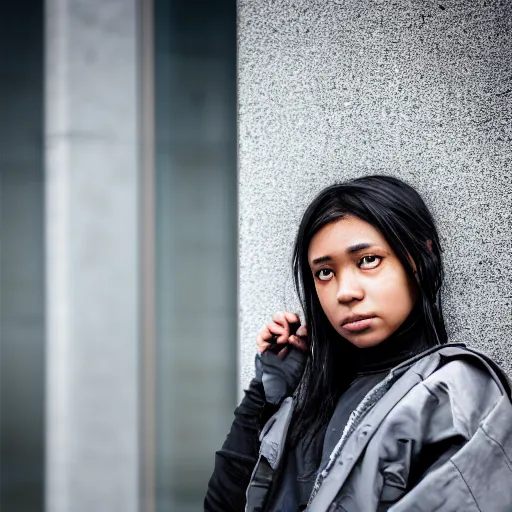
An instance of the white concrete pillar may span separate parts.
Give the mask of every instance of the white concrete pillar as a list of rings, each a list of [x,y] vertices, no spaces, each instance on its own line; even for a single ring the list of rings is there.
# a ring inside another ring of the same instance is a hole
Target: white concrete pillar
[[[136,512],[139,507],[139,434],[138,363],[139,341],[138,267],[139,231],[138,68],[138,8],[136,0],[47,0],[46,5],[46,181],[47,417],[46,512]]]

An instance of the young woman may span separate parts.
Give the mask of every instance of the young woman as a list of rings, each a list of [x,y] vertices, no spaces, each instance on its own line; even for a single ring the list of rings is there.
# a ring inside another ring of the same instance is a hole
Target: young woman
[[[235,414],[235,419],[222,449],[216,453],[215,467],[205,499],[205,511],[216,512],[379,511],[512,511],[512,410],[508,379],[490,359],[461,345],[448,345],[439,294],[443,276],[439,238],[431,214],[419,194],[407,184],[389,176],[369,176],[328,187],[309,205],[302,219],[295,242],[293,264],[296,288],[304,311],[305,323],[298,328],[299,316],[290,312],[279,312],[257,335],[256,374]]]

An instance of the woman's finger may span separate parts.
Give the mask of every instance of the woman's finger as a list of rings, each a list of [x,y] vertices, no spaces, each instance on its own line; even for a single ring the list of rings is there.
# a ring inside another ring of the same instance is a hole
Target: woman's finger
[[[261,338],[265,340],[269,340],[271,338],[275,335],[281,335],[283,331],[283,327],[276,325],[278,324],[267,324],[262,328],[258,334]]]
[[[286,343],[287,339],[288,339],[285,335],[284,329],[276,324],[272,323],[265,326],[261,329],[256,338],[256,343],[258,352],[262,353],[275,343],[270,341],[274,336],[278,335],[277,343]]]
[[[288,323],[295,323],[300,322],[300,318],[299,317],[296,313],[290,312],[284,312],[283,314]]]
[[[272,319],[274,324],[279,325],[281,328],[286,330],[286,337],[290,336],[288,331],[289,329],[288,323],[283,312],[277,312],[273,315]]]
[[[275,322],[271,322],[265,326],[269,333],[268,339],[275,335],[277,336],[277,342],[280,343],[286,342],[288,338],[289,334],[289,329],[287,325],[285,327]]]
[[[277,354],[280,359],[284,359],[288,353],[289,352],[289,348],[290,347],[286,346],[285,347],[281,349],[279,353]]]
[[[300,319],[297,314],[296,314],[292,312],[286,312],[278,311],[280,312],[276,312],[273,316],[273,321],[284,327],[287,327],[289,323],[293,323],[300,322]]]
[[[267,340],[271,338],[272,335],[269,330],[265,327],[257,334],[256,341],[257,349],[259,353],[263,353],[270,345],[271,347],[271,343]]]
[[[258,340],[256,344],[257,346],[257,352],[261,354],[265,352],[271,345],[270,343],[259,341]]]
[[[305,341],[298,336],[294,335],[293,335],[289,337],[288,342],[291,345],[295,348],[302,352],[307,352],[309,351],[309,347]]]
[[[307,334],[307,329],[306,325],[302,325],[297,329],[296,334],[297,336],[302,337],[307,337],[308,333]]]
[[[262,353],[276,343],[271,339],[275,337],[276,342],[280,344],[287,343],[295,344],[299,350],[307,350],[307,344],[302,341],[298,338],[291,342],[289,323],[301,322],[299,316],[292,312],[283,312],[281,311],[274,314],[273,321],[265,325],[258,333],[256,343],[258,352]],[[297,332],[298,336],[305,337],[307,333],[305,326],[300,326]],[[284,358],[288,352],[288,349],[282,349],[279,353],[280,357]]]
[[[300,319],[295,313],[291,312],[281,312],[281,311],[274,314],[273,319],[274,323],[283,327],[283,331],[278,341],[281,342],[286,342],[291,333],[290,330],[290,323],[294,323],[299,322],[300,324]]]

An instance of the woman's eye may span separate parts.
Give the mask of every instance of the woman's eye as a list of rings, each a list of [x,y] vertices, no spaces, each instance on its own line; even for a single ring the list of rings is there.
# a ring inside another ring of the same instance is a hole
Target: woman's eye
[[[316,277],[320,280],[326,281],[330,279],[332,274],[332,271],[328,269],[321,269],[316,273]]]
[[[381,257],[372,255],[370,255],[362,258],[359,263],[360,268],[370,269],[373,268],[377,267],[382,259]]]

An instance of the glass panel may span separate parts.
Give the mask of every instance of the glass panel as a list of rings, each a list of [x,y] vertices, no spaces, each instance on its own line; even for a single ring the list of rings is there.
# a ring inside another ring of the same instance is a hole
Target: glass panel
[[[43,1],[31,1],[25,2],[2,2],[0,10],[0,293],[0,511],[5,512],[35,512],[44,510],[44,346],[45,334],[44,311],[44,205],[42,129],[43,125]]]
[[[157,440],[156,453],[157,511],[178,510],[182,512],[201,510],[208,480],[213,469],[214,453],[221,446],[231,423],[236,402],[237,322],[236,318],[237,260],[236,87],[236,2],[178,2],[170,0],[156,0],[155,7],[156,157],[157,247]]]

